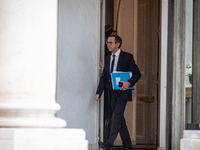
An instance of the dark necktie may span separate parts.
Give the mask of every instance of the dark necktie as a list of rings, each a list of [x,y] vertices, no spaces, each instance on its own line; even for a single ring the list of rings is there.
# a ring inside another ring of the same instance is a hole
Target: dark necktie
[[[113,58],[111,64],[111,68],[110,73],[114,72],[113,71],[115,58],[115,55],[113,55]],[[109,87],[111,91],[112,89],[111,76],[110,77],[110,80],[109,85],[110,83]]]
[[[113,57],[111,65],[111,74],[113,71],[115,59],[115,55],[113,55]]]

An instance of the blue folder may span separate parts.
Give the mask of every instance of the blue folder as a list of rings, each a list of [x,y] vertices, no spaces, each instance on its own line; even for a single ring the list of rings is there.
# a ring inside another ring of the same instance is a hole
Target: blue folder
[[[120,87],[119,86],[119,81],[128,81],[132,76],[132,72],[123,72],[115,71],[111,73],[112,86],[114,90],[119,90],[122,88]],[[133,90],[134,88],[134,86],[127,88]]]

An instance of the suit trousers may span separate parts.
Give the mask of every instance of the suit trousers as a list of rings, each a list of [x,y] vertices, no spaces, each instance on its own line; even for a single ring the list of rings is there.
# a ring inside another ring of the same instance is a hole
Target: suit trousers
[[[109,139],[106,141],[110,144],[113,145],[114,142],[119,132],[121,137],[121,138],[123,142],[123,147],[126,148],[131,148],[132,146],[130,137],[127,126],[125,121],[124,114],[125,109],[127,102],[122,99],[119,94],[118,91],[110,90],[111,102],[111,106],[114,113],[112,122],[112,126]]]

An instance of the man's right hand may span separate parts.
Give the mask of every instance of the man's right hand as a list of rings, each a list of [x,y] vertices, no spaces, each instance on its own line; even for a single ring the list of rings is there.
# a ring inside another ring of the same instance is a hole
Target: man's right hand
[[[97,102],[99,100],[99,96],[101,95],[97,94],[96,94],[94,98]]]

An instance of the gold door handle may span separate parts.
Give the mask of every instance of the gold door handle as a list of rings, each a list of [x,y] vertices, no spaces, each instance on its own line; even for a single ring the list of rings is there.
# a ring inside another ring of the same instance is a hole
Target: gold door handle
[[[139,98],[139,100],[143,101],[144,102],[154,102],[154,98],[155,100],[154,96],[147,96]]]

